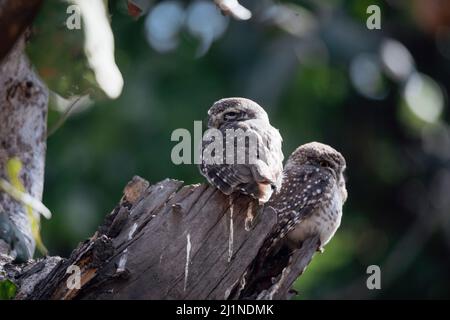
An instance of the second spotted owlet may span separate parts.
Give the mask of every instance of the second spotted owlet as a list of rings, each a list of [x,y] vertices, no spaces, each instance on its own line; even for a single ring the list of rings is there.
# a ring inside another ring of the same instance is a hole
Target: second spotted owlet
[[[281,188],[283,154],[281,149],[282,139],[277,129],[271,126],[267,114],[261,106],[251,100],[243,98],[226,98],[215,102],[208,112],[208,127],[213,134],[209,137],[204,136],[202,146],[202,161],[200,165],[200,171],[210,183],[227,195],[237,192],[248,195],[259,200],[260,204],[268,201],[274,190]],[[215,148],[213,152],[210,151],[213,144]],[[221,151],[219,147],[224,147]]]
[[[340,153],[331,147],[317,142],[313,142],[298,147],[289,158],[284,169],[283,185],[279,193],[275,194],[267,205],[273,206],[277,214],[278,220],[276,228],[266,242],[265,246],[266,252],[275,250],[282,243],[287,243],[288,246],[298,248],[304,239],[318,234],[320,238],[320,251],[330,241],[340,224],[343,205],[347,198],[345,179],[343,174],[346,167],[346,161]]]

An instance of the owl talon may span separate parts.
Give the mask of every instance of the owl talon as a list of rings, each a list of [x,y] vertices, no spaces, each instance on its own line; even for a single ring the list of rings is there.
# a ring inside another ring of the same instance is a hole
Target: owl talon
[[[317,252],[324,253],[325,249],[324,247],[320,246],[319,246],[317,250]]]

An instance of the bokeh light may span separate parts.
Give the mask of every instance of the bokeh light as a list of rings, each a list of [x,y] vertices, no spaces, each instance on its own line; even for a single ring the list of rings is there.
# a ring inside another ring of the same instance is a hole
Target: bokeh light
[[[171,51],[177,48],[179,40],[179,31],[183,25],[185,13],[184,9],[179,1],[165,1],[156,5],[147,16],[145,22],[145,27],[147,40],[152,47],[157,51],[163,53]]]
[[[407,79],[414,70],[414,62],[412,57],[410,53],[406,47],[399,42],[395,40],[391,39],[387,39],[382,42],[380,53],[382,63],[385,70],[388,75],[395,80],[399,81],[403,81]]]
[[[444,95],[440,86],[430,77],[420,73],[414,73],[407,81],[403,94],[405,103],[414,118],[419,121],[415,123],[432,124],[436,124],[439,120],[442,114],[444,107]]]
[[[189,32],[200,40],[200,47],[198,48],[197,55],[199,57],[203,55],[207,52],[214,41],[223,35],[228,25],[228,18],[222,15],[212,1],[200,0],[192,3],[187,10],[187,14],[186,25]]]
[[[360,54],[353,59],[350,65],[350,77],[353,85],[360,94],[371,99],[381,99],[385,97],[387,93],[387,89],[384,83],[380,66],[377,56],[372,54]]]

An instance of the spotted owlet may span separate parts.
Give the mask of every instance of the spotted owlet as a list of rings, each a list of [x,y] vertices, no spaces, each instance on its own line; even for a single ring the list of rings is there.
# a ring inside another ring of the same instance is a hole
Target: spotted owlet
[[[283,185],[279,193],[275,194],[267,205],[272,206],[277,214],[278,220],[276,228],[268,239],[265,246],[266,252],[274,250],[282,243],[286,243],[290,248],[298,248],[305,239],[311,236],[319,235],[320,241],[320,252],[331,239],[340,225],[343,205],[347,198],[345,179],[343,174],[346,167],[346,161],[340,153],[331,147],[317,142],[312,142],[299,147],[292,153],[287,162],[284,169]]]
[[[215,102],[208,112],[208,129],[203,138],[202,149],[202,160],[199,167],[202,175],[213,185],[225,194],[229,195],[236,192],[248,195],[258,200],[260,204],[267,202],[274,191],[281,189],[283,155],[281,147],[282,139],[278,130],[271,126],[268,116],[264,109],[252,100],[241,98],[226,98]]]

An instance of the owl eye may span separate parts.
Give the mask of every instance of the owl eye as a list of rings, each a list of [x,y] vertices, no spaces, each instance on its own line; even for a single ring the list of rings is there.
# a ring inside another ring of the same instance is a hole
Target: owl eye
[[[229,112],[224,115],[224,119],[227,121],[229,120],[233,120],[237,118],[238,117],[238,113],[236,112]]]
[[[323,160],[322,159],[319,163],[321,167],[327,168],[332,166],[331,165],[328,161]]]

